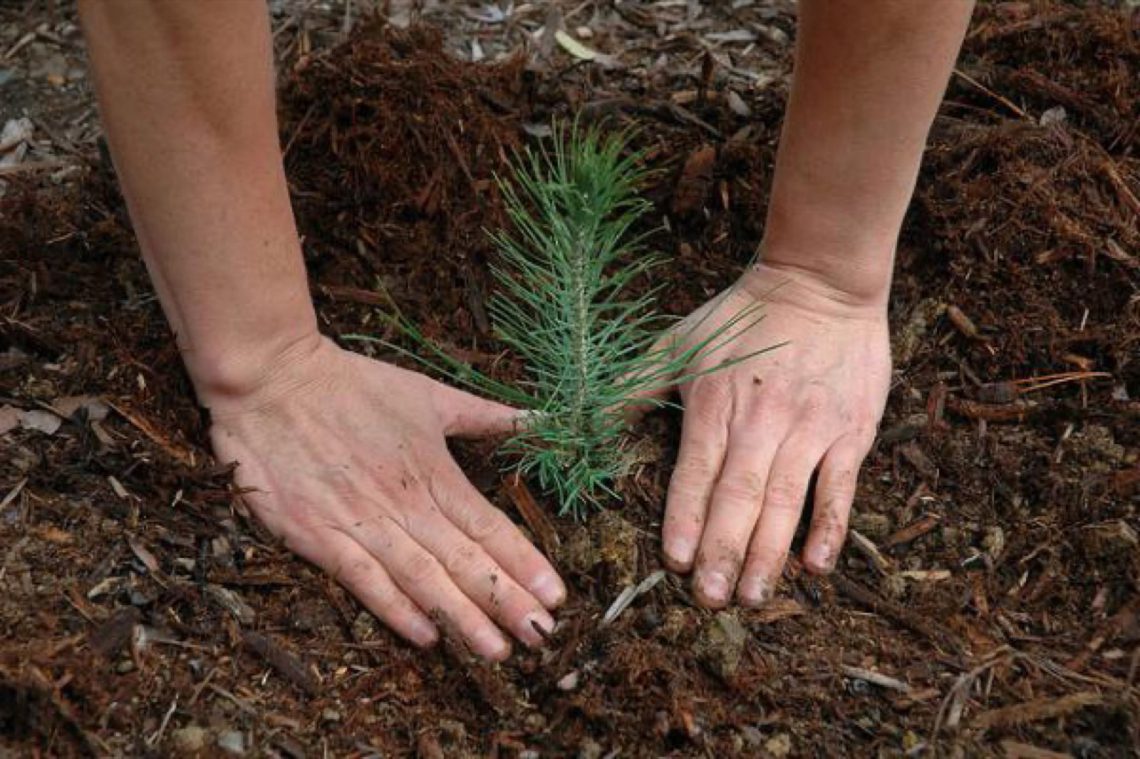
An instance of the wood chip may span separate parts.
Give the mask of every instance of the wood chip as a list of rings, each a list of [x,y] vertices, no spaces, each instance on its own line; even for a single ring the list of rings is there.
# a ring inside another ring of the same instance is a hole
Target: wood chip
[[[152,575],[160,573],[160,569],[157,558],[154,555],[142,542],[131,535],[128,539],[128,544],[133,553]]]
[[[1094,691],[1082,691],[1054,699],[1042,698],[1006,707],[991,710],[980,714],[971,721],[971,726],[983,730],[991,728],[1008,728],[1035,722],[1059,718],[1088,707],[1102,705],[1105,701],[1104,696]]]
[[[921,635],[938,644],[945,646],[959,654],[963,648],[962,644],[951,632],[929,618],[888,600],[865,586],[837,572],[830,576],[830,580],[839,591],[849,598],[903,627]]]
[[[136,607],[128,607],[119,610],[104,622],[92,630],[88,636],[88,645],[93,652],[104,657],[111,657],[124,647],[131,640],[135,627],[141,619],[141,612]]]
[[[770,624],[783,619],[804,614],[805,610],[801,604],[791,597],[775,597],[756,610],[748,613],[748,621],[763,624]]]
[[[503,479],[503,485],[508,496],[548,556],[553,556],[557,548],[561,545],[561,541],[553,523],[545,510],[540,507],[524,480],[517,473]]]
[[[865,681],[884,688],[906,693],[911,690],[910,686],[904,682],[897,679],[872,670],[854,666],[842,665],[841,672],[848,677]]]
[[[946,313],[949,319],[956,329],[968,338],[975,339],[979,339],[981,336],[978,329],[972,320],[957,306],[952,304],[947,307]]]
[[[1071,759],[1072,755],[1068,753],[1057,752],[1009,739],[999,742],[1005,754],[1006,759]]]
[[[872,565],[881,573],[886,574],[890,572],[892,567],[891,561],[881,553],[876,545],[868,538],[853,528],[848,531],[850,544],[864,556],[871,561]]]
[[[236,592],[215,584],[207,584],[205,589],[209,597],[230,613],[241,625],[252,625],[256,618],[256,611]]]
[[[925,515],[894,532],[884,542],[884,547],[890,548],[911,542],[935,529],[941,521],[941,516],[934,513]]]
[[[313,673],[307,669],[298,657],[286,650],[271,637],[252,631],[244,631],[241,636],[245,645],[262,657],[281,675],[308,695],[316,695],[320,692],[319,682]]]
[[[898,450],[901,456],[916,469],[921,476],[927,480],[934,481],[938,480],[939,469],[919,446],[917,441],[913,440],[899,446]]]

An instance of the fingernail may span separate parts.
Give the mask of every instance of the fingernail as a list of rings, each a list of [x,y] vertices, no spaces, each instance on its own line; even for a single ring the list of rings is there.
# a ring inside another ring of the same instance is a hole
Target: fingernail
[[[544,573],[535,580],[532,591],[546,607],[555,607],[559,605],[565,600],[566,592],[565,586],[557,575],[550,573]]]
[[[833,550],[830,545],[825,544],[817,547],[805,558],[805,563],[808,564],[809,568],[819,572],[830,572],[834,567],[836,558]]]
[[[747,606],[754,607],[762,605],[770,599],[772,595],[772,589],[768,582],[761,578],[750,578],[742,581],[739,594],[743,604]]]
[[[438,639],[438,633],[434,625],[426,620],[416,620],[411,623],[409,631],[413,643],[419,646],[426,647],[433,645]]]
[[[524,621],[525,635],[523,636],[524,640],[530,640],[536,645],[540,645],[544,643],[547,637],[551,635],[555,625],[554,619],[548,614],[544,612],[533,612],[527,615]]]
[[[509,652],[509,644],[497,630],[490,628],[483,628],[474,633],[471,640],[471,646],[476,653],[489,659],[498,660],[505,658]]]
[[[727,577],[723,574],[718,572],[711,572],[702,576],[700,583],[701,590],[704,596],[715,603],[723,603],[727,601],[729,590],[729,585]]]
[[[688,567],[692,562],[696,547],[696,544],[687,538],[673,538],[665,548],[666,556],[673,565],[677,567]]]

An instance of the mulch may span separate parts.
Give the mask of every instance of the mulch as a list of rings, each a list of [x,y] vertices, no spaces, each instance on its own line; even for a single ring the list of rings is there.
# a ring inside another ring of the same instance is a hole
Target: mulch
[[[332,582],[267,539],[229,488],[229,468],[209,458],[203,421],[141,265],[108,164],[93,157],[78,181],[13,178],[0,203],[0,748],[22,755],[215,755],[221,750],[283,756],[670,756],[930,753],[954,748],[972,756],[1128,756],[1140,742],[1140,86],[1140,17],[1126,10],[1045,2],[980,7],[936,125],[902,239],[891,308],[895,374],[882,432],[861,478],[850,543],[833,578],[811,578],[791,562],[777,597],[767,608],[710,613],[695,607],[684,579],[659,573],[662,502],[680,425],[676,412],[653,413],[633,433],[640,463],[621,487],[623,502],[579,525],[502,473],[491,442],[455,446],[467,473],[487,495],[540,537],[572,590],[549,646],[490,667],[450,643],[425,654],[400,643]],[[313,51],[299,45],[281,83],[282,143],[322,326],[331,336],[383,330],[375,310],[394,304],[452,352],[507,381],[520,376],[487,329],[489,229],[504,220],[494,180],[516,148],[535,142],[553,117],[575,115],[615,128],[634,127],[656,178],[645,194],[655,203],[663,308],[684,314],[734,279],[758,245],[787,79],[742,87],[739,71],[748,55],[694,54],[678,69],[588,64],[542,48],[477,64],[455,60],[453,39],[429,27],[399,28],[364,19],[341,45]],[[765,13],[758,51],[786,75],[791,22],[786,9]],[[653,38],[649,6],[637,6],[589,43]],[[618,595],[650,577],[649,588],[610,624],[601,619]]]

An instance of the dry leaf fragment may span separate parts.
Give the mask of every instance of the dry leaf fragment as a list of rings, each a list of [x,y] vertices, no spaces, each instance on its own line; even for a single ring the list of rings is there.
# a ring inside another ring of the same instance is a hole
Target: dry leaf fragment
[[[592,61],[597,59],[601,54],[578,41],[568,34],[566,31],[560,29],[555,31],[554,36],[559,45],[571,55],[581,60]]]
[[[20,423],[23,428],[39,431],[51,436],[59,429],[62,424],[62,419],[57,415],[51,412],[34,409],[35,410],[24,411],[20,413]]]
[[[69,396],[57,399],[52,404],[52,408],[64,418],[71,418],[81,409],[85,412],[87,421],[103,421],[109,414],[110,408],[103,400],[95,396],[82,395],[80,396]]]
[[[134,554],[152,575],[159,571],[159,565],[157,560],[153,553],[140,541],[133,537],[128,537],[128,544]]]
[[[0,436],[14,429],[19,426],[22,412],[18,409],[9,405],[0,406]]]

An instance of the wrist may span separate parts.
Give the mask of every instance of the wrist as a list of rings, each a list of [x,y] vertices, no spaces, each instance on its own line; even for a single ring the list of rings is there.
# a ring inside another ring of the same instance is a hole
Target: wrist
[[[796,277],[834,301],[862,308],[885,308],[889,296],[898,232],[897,226],[887,223],[877,228],[869,222],[849,221],[837,215],[830,216],[807,209],[807,218],[797,218],[773,208],[770,212],[759,256],[760,263],[766,267]]]
[[[841,285],[836,285],[828,275],[798,264],[767,260],[762,258],[742,274],[737,286],[750,296],[754,301],[802,310],[828,317],[848,319],[885,320],[887,312],[887,294],[854,292]]]
[[[314,323],[293,329],[283,329],[256,340],[242,340],[215,344],[205,347],[184,349],[183,356],[200,405],[211,410],[214,414],[234,412],[257,406],[269,400],[280,391],[287,392],[290,384],[304,383],[297,368],[320,362],[319,355],[330,344],[317,330]]]

